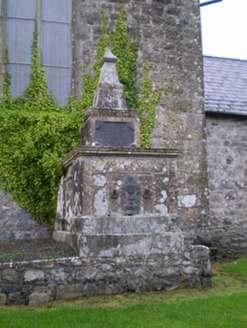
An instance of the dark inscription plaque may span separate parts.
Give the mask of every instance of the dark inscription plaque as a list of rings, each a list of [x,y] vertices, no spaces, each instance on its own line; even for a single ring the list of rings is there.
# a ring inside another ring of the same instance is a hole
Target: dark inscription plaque
[[[125,215],[130,215],[137,214],[140,212],[140,208],[141,194],[140,187],[138,186],[135,178],[131,176],[128,176],[125,181],[123,185],[121,199],[121,203],[123,211]]]
[[[95,123],[95,136],[94,140],[96,145],[100,146],[119,147],[135,147],[135,126],[133,122],[110,122],[97,120]]]

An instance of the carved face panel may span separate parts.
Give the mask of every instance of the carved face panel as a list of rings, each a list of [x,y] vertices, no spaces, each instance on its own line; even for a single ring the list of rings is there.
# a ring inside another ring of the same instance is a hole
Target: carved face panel
[[[124,182],[122,190],[121,199],[121,203],[124,215],[131,215],[138,214],[140,211],[141,193],[140,186],[138,186],[137,181],[133,176],[127,176]]]

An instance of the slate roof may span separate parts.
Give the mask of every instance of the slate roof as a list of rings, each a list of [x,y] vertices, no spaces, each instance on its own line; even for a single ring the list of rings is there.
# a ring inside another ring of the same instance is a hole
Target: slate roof
[[[203,58],[204,82],[204,86],[205,108],[206,112],[220,112],[234,114],[247,115],[247,60],[241,60],[221,58],[204,56]]]

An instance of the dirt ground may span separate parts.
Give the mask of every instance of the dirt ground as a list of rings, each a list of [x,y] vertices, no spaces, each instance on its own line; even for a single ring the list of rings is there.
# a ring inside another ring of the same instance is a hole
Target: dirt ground
[[[63,243],[59,243],[52,239],[46,240],[22,240],[0,243],[0,263],[3,263],[11,261],[15,262],[20,261],[27,261],[47,259],[61,258],[74,256],[78,256],[71,247]]]

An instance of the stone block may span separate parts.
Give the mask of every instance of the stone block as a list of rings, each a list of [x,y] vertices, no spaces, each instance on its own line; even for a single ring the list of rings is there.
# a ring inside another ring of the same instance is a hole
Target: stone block
[[[77,24],[76,27],[76,36],[77,40],[79,40],[81,39],[85,41],[86,39],[87,41],[92,39],[92,27],[87,25]]]
[[[51,299],[49,294],[44,292],[33,292],[29,297],[29,306],[38,306],[49,302]]]
[[[209,254],[210,251],[208,247],[204,246],[190,246],[189,248],[191,252],[191,259],[195,259],[208,258]]]
[[[15,240],[15,235],[14,233],[4,232],[5,233],[0,233],[0,242],[8,242],[14,240]]]
[[[2,306],[6,305],[6,303],[7,299],[6,294],[2,293],[0,293],[0,306]]]
[[[201,269],[199,268],[197,268],[193,266],[189,266],[187,267],[183,267],[183,269],[182,270],[185,275],[199,275],[201,273]]]
[[[126,235],[89,235],[81,237],[80,246],[80,251],[79,255],[82,257],[92,256],[93,257],[103,257],[107,256],[111,257],[122,256],[145,256],[153,254],[159,254],[182,253],[184,244],[184,238],[181,233],[147,234],[133,234]]]
[[[105,295],[109,295],[112,294],[112,290],[109,285],[105,284],[98,285],[95,283],[88,283],[85,285],[84,292],[85,296]]]
[[[7,305],[26,305],[27,301],[27,300],[22,293],[18,292],[12,292],[14,293],[9,293],[8,296],[7,301]]]
[[[45,279],[45,273],[43,271],[39,270],[29,270],[25,272],[24,277],[24,283],[30,283],[36,281],[41,281]]]
[[[19,280],[19,276],[18,272],[14,269],[7,269],[2,272],[2,279],[7,281],[11,283],[17,283]]]
[[[50,271],[50,275],[52,280],[53,281],[61,283],[67,283],[67,281],[69,277],[69,268],[65,268],[67,267],[63,268],[60,268],[54,269]]]
[[[206,259],[208,260],[203,260],[201,261],[201,265],[200,265],[202,268],[202,277],[209,278],[213,277],[212,276],[211,266],[210,259]]]
[[[57,288],[56,300],[67,299],[78,298],[83,296],[84,288],[84,284],[82,283],[78,283],[80,284],[66,284],[58,285]]]

